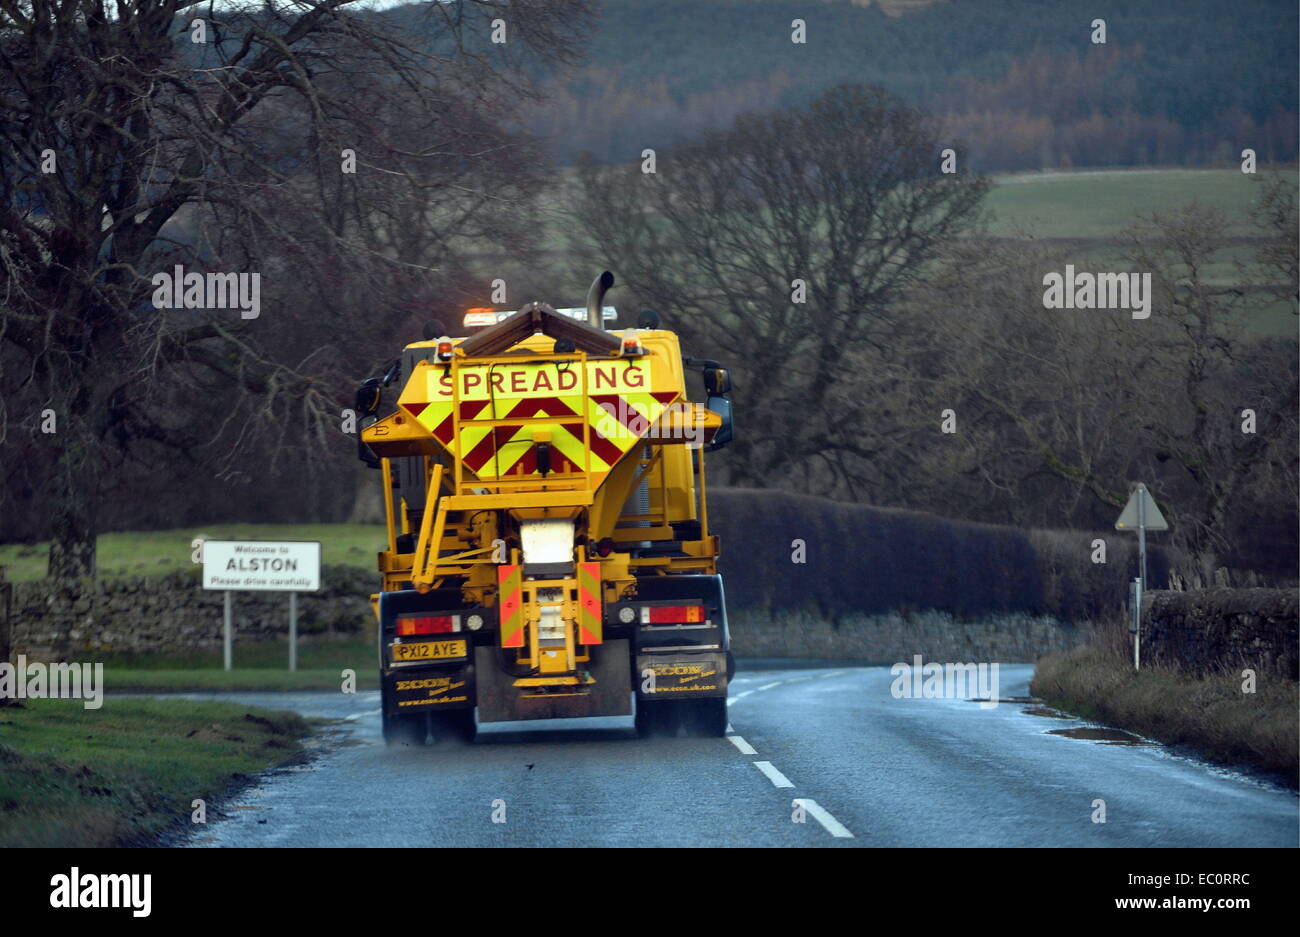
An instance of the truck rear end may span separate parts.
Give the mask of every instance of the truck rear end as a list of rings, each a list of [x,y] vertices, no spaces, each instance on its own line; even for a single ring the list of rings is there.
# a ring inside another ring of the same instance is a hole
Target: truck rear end
[[[614,279],[606,272],[593,285],[580,319],[537,302],[511,314],[477,314],[493,323],[465,338],[433,337],[408,345],[387,383],[400,389],[393,409],[381,418],[383,380],[371,379],[357,394],[363,416],[362,455],[382,477],[388,542],[378,559],[383,586],[376,596],[385,737],[391,744],[473,738],[478,723],[564,717],[633,715],[641,733],[720,735],[725,731],[727,686],[732,670],[723,587],[717,571],[718,539],[708,531],[704,453],[730,440],[729,377],[716,363],[683,359],[676,335],[648,319],[616,334],[601,327],[602,298]],[[702,368],[708,403],[687,400],[686,377],[690,365]]]

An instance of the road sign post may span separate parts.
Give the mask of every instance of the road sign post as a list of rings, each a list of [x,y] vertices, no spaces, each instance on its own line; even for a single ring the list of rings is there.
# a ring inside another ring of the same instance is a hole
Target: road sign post
[[[1142,587],[1145,587],[1147,567],[1146,558],[1147,500],[1145,486],[1139,488],[1138,495],[1139,531],[1140,569],[1139,576]]]
[[[1118,530],[1136,529],[1139,537],[1139,574],[1132,591],[1133,610],[1134,662],[1135,670],[1140,669],[1140,637],[1142,596],[1146,590],[1147,573],[1146,550],[1146,530],[1161,531],[1168,530],[1168,524],[1144,484],[1138,482],[1114,527]]]
[[[1140,669],[1140,636],[1142,592],[1141,579],[1135,578],[1132,582],[1130,588],[1130,630],[1133,636],[1134,665],[1136,670]]]
[[[203,589],[224,591],[223,666],[228,671],[233,667],[233,591],[277,591],[289,593],[289,671],[297,671],[298,592],[319,590],[321,543],[312,541],[227,541],[205,540],[202,547]]]
[[[289,671],[294,673],[297,669],[297,621],[298,613],[296,592],[290,592],[289,597]]]
[[[232,668],[233,646],[233,598],[231,590],[225,590],[223,604],[224,608],[223,619],[223,669],[229,672]]]

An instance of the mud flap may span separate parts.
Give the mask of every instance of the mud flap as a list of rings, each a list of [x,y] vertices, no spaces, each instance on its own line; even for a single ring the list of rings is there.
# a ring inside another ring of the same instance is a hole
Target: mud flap
[[[642,653],[637,656],[637,698],[660,701],[715,697],[726,697],[728,690],[728,663],[726,652],[692,653]]]
[[[498,662],[499,649],[491,647],[477,647],[475,653],[477,684],[478,719],[480,723],[550,718],[623,716],[632,714],[629,643],[627,639],[615,639],[591,648],[592,659],[587,665],[587,672],[597,681],[581,693],[525,696],[537,690],[513,686],[515,678],[502,670]]]
[[[385,684],[384,705],[390,714],[402,714],[423,711],[428,712],[444,710],[473,708],[475,698],[475,667],[469,663],[451,670],[444,669],[415,671],[404,668],[381,676]]]

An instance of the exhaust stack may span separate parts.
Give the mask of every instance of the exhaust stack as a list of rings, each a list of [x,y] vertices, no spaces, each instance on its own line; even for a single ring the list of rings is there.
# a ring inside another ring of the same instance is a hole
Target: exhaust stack
[[[587,293],[586,304],[588,323],[594,328],[603,329],[602,309],[604,297],[610,288],[614,286],[615,278],[611,271],[604,271],[593,281]]]

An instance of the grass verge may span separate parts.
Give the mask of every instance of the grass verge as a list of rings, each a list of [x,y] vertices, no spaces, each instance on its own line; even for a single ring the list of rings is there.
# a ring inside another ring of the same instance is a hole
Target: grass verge
[[[239,644],[234,645],[234,668],[229,672],[222,670],[222,654],[219,648],[192,651],[146,654],[109,653],[97,656],[105,665],[105,685],[108,692],[153,691],[243,690],[256,691],[307,690],[337,690],[341,686],[343,669],[355,671],[357,689],[374,689],[378,687],[376,650],[373,639],[304,642],[300,643],[297,672],[287,671],[288,645],[284,640]]]
[[[1093,643],[1038,661],[1030,692],[1054,706],[1085,718],[1132,731],[1171,745],[1183,745],[1216,762],[1263,771],[1296,788],[1300,766],[1300,730],[1297,725],[1297,682],[1274,675],[1259,673],[1255,693],[1242,693],[1242,679],[1238,673],[1195,675],[1164,666],[1148,667],[1134,673],[1130,656],[1122,648]]]
[[[21,707],[0,707],[0,847],[105,847],[155,844],[167,829],[188,825],[194,799],[211,800],[254,773],[287,762],[301,751],[300,739],[309,733],[308,723],[297,714],[224,703],[141,699],[106,699],[100,710],[85,710],[80,700],[26,700]]]

